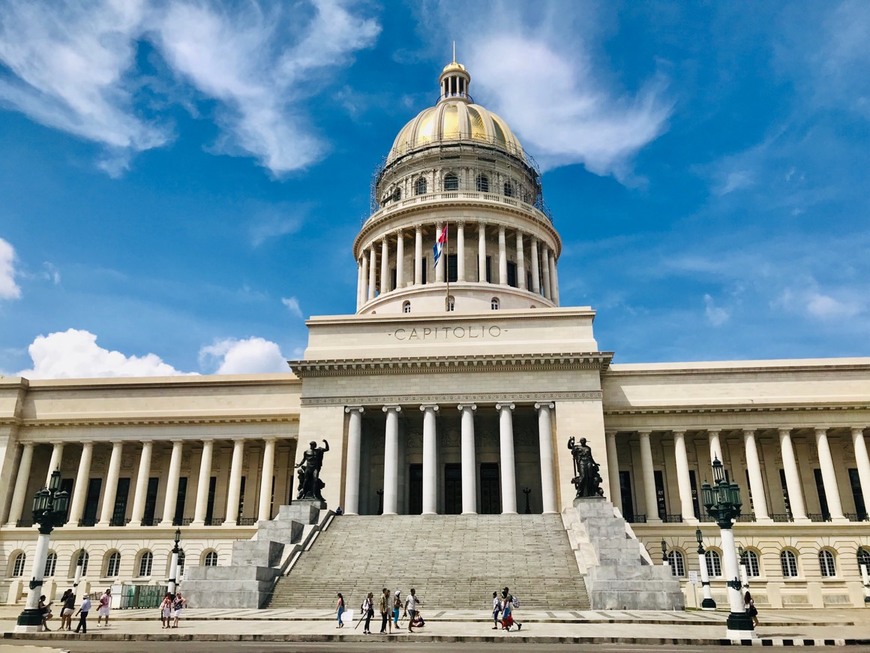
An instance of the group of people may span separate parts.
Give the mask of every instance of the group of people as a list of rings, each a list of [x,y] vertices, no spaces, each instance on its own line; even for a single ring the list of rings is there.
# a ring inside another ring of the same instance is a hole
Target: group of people
[[[166,592],[160,605],[160,612],[162,628],[177,628],[178,626],[182,609],[186,606],[186,601],[180,592],[176,591],[176,593]]]
[[[72,631],[71,622],[74,616],[79,616],[79,621],[74,632],[87,634],[87,619],[92,606],[92,602],[89,594],[84,595],[78,609],[75,608],[75,593],[74,589],[67,589],[61,597],[60,602],[62,606],[60,614],[61,619],[58,631]],[[105,618],[105,626],[108,626],[111,607],[111,589],[106,589],[99,599],[98,612],[98,625],[102,627]],[[42,626],[45,631],[52,630],[47,626],[47,621],[52,618],[53,614],[51,610],[52,601],[46,602],[46,595],[40,595],[38,604],[38,608],[42,616]]]
[[[493,592],[492,605],[493,629],[497,630],[500,626],[503,630],[510,631],[515,624],[518,631],[522,629],[522,623],[516,621],[513,617],[513,613],[514,609],[519,607],[519,600],[510,593],[508,586],[503,588],[500,597],[497,591]]]
[[[424,627],[425,622],[419,610],[422,602],[416,594],[415,588],[411,588],[407,597],[402,602],[401,591],[396,589],[392,596],[387,588],[383,588],[376,602],[372,592],[368,593],[361,606],[361,616],[357,626],[364,621],[364,634],[371,634],[370,623],[375,613],[376,604],[382,620],[380,634],[391,634],[394,626],[398,632],[400,619],[408,618],[408,632],[414,632],[414,628]],[[343,616],[346,610],[345,600],[342,594],[338,592],[336,606],[338,628],[344,627]]]

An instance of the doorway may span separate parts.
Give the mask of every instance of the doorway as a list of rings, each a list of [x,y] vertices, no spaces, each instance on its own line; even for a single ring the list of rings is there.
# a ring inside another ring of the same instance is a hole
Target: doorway
[[[409,464],[408,499],[408,514],[422,514],[423,476],[423,468],[422,464]]]
[[[462,491],[461,464],[457,463],[446,463],[444,470],[444,514],[461,514],[462,510]]]
[[[500,483],[498,463],[481,463],[480,468],[480,514],[501,514],[500,495]]]

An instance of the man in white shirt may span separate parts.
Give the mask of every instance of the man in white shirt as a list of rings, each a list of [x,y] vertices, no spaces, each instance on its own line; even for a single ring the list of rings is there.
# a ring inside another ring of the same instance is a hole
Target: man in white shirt
[[[410,592],[405,602],[405,611],[409,617],[408,628],[409,632],[414,632],[412,627],[417,611],[417,606],[422,605],[422,601],[420,601],[416,595],[414,588],[411,588]]]

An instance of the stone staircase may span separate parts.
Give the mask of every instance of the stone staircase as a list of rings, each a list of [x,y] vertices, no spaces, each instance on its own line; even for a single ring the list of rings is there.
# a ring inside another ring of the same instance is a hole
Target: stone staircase
[[[413,586],[424,603],[423,611],[435,612],[440,609],[489,610],[493,592],[508,585],[521,602],[521,609],[589,610],[585,586],[560,515],[417,515],[413,516],[343,516],[335,518],[276,585],[269,607],[330,609],[334,606],[336,593],[342,592],[349,607],[356,611],[369,590],[377,597],[382,588],[401,589],[403,598]]]

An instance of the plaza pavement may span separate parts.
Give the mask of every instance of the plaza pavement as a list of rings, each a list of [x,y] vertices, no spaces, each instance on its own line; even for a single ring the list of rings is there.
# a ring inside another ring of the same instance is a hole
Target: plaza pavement
[[[492,630],[492,622],[487,611],[469,612],[432,609],[423,610],[426,626],[408,634],[406,620],[401,631],[390,636],[378,634],[380,619],[372,619],[373,635],[363,635],[362,627],[337,629],[334,615],[322,610],[277,609],[273,610],[186,609],[178,629],[162,630],[157,609],[135,610],[113,610],[109,627],[97,626],[95,613],[89,620],[88,635],[54,631],[43,633],[16,634],[13,629],[21,607],[3,606],[0,610],[0,624],[5,638],[26,639],[62,650],[64,639],[86,637],[104,640],[201,641],[292,641],[326,642],[418,639],[424,641],[455,642],[483,642],[526,641],[540,643],[696,644],[724,644],[726,611],[695,611],[677,612],[655,611],[547,611],[517,610],[515,614],[523,625],[522,631]],[[864,609],[761,610],[755,645],[784,645],[788,646],[870,644],[870,610]],[[48,624],[54,629],[60,621],[53,618]],[[14,653],[25,653],[26,649],[15,647]],[[0,653],[6,653],[6,647],[0,644]]]

